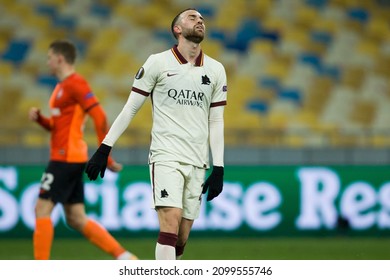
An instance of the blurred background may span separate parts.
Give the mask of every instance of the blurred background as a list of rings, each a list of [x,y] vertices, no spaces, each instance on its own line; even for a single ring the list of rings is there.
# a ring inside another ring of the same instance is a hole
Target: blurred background
[[[65,38],[74,42],[78,49],[77,70],[88,79],[95,93],[101,101],[111,122],[115,119],[127,99],[135,73],[150,54],[170,48],[175,42],[170,31],[171,19],[180,11],[188,7],[196,7],[206,19],[207,36],[202,45],[205,52],[224,64],[228,75],[228,104],[225,115],[227,164],[339,163],[344,164],[372,163],[381,164],[389,162],[390,135],[389,131],[390,109],[390,1],[386,0],[192,0],[84,0],[0,0],[0,163],[42,163],[47,161],[48,135],[26,118],[29,106],[39,106],[47,115],[48,99],[56,81],[48,72],[46,65],[47,47],[54,39]],[[124,164],[145,163],[151,126],[151,105],[146,104],[116,145],[117,156]],[[87,125],[86,138],[92,148],[98,146],[92,125]]]
[[[49,134],[26,118],[30,106],[38,107],[48,116],[48,100],[57,81],[48,72],[46,61],[48,45],[55,39],[70,39],[78,48],[77,71],[86,77],[106,110],[110,123],[117,117],[128,97],[135,74],[150,54],[168,50],[175,42],[170,30],[171,19],[180,11],[189,7],[197,8],[205,18],[207,35],[201,46],[206,53],[224,64],[228,78],[228,104],[225,110],[225,159],[226,171],[224,191],[217,200],[202,206],[201,218],[196,221],[193,235],[212,239],[194,240],[187,259],[388,259],[390,244],[390,234],[390,191],[389,171],[390,151],[390,0],[95,0],[0,0],[0,238],[2,248],[13,247],[0,251],[0,259],[28,259],[32,257],[31,233],[34,226],[34,203],[39,186],[39,178],[49,158]],[[117,142],[113,151],[116,160],[126,165],[120,174],[107,173],[104,180],[86,183],[86,204],[88,213],[119,237],[142,258],[153,259],[154,241],[140,237],[155,237],[158,227],[149,204],[149,176],[147,162],[151,124],[151,105],[149,99]],[[55,243],[53,258],[62,259],[87,258],[108,258],[89,247],[84,250],[69,250],[79,239]],[[60,213],[55,213],[56,237],[74,237],[79,236],[60,222]],[[90,121],[86,127],[86,138],[92,155],[98,144]],[[235,242],[220,237],[235,237]],[[25,238],[14,242],[9,241],[13,238]],[[276,236],[289,238],[272,240]],[[235,251],[234,255],[223,253]]]

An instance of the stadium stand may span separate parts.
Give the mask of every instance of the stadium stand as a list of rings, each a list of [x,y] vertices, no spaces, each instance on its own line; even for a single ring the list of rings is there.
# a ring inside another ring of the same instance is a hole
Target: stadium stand
[[[114,119],[126,101],[132,82],[133,76],[149,54],[167,49],[175,42],[169,30],[171,18],[180,10],[190,6],[198,8],[207,21],[208,36],[203,45],[204,51],[224,63],[227,71],[229,93],[226,111],[226,145],[231,146],[281,146],[296,147],[351,146],[386,147],[390,145],[389,121],[390,117],[390,1],[384,0],[264,0],[260,1],[240,0],[193,1],[175,0],[114,0],[85,1],[67,0],[0,0],[0,142],[2,146],[12,145],[45,146],[47,139],[39,134],[27,119],[27,108],[32,105],[46,108],[47,98],[56,82],[48,73],[45,66],[47,47],[53,39],[66,38],[75,42],[79,52],[78,70],[88,79],[107,111],[110,121]],[[119,142],[120,146],[148,146],[151,118],[151,104],[146,104]],[[89,143],[96,146],[96,140],[88,130],[86,136]]]

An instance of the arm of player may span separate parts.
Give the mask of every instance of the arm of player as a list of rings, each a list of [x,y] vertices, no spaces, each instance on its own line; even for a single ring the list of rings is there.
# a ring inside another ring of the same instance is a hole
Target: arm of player
[[[125,130],[129,125],[131,121],[135,115],[144,103],[147,97],[131,91],[131,93],[125,105],[120,113],[115,120],[107,134],[98,149],[87,163],[86,172],[90,180],[96,180],[100,172],[100,177],[103,178],[104,174],[107,164],[107,160],[112,147],[120,136]]]
[[[203,186],[203,194],[208,191],[207,201],[209,201],[216,197],[222,192],[223,186],[224,164],[224,119],[223,121],[224,106],[219,106],[210,108],[209,129],[210,146],[213,162],[213,168],[212,172],[205,182]]]
[[[45,117],[40,113],[40,109],[39,109],[35,107],[31,107],[29,111],[29,115],[28,115],[30,120],[36,122],[40,125],[45,129],[49,131],[51,130],[51,125],[50,118]]]
[[[125,105],[120,113],[115,120],[110,129],[108,133],[104,138],[103,143],[111,147],[114,145],[117,140],[122,134],[129,125],[131,121],[138,111],[142,106],[146,100],[147,97],[132,91]]]
[[[92,107],[87,111],[93,120],[96,133],[98,142],[98,144],[102,143],[103,140],[108,131],[108,127],[106,114],[101,105],[97,103],[97,104]],[[109,155],[107,161],[107,165],[110,170],[114,172],[118,172],[122,170],[122,164],[118,163],[112,158],[110,154]]]
[[[213,166],[224,166],[224,117],[223,119],[224,111],[224,106],[214,107],[210,108],[209,126],[210,142],[210,147],[212,155],[213,162]]]

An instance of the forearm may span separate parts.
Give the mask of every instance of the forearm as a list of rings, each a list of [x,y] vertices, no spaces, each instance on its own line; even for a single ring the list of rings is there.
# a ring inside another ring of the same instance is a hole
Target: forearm
[[[36,122],[45,129],[49,131],[51,130],[51,127],[50,118],[45,117],[40,114],[39,113],[36,121]]]
[[[102,142],[107,145],[112,147],[121,135],[126,129],[135,115],[144,103],[147,97],[134,92],[131,93],[125,105],[120,113],[115,120],[106,136]]]
[[[210,146],[213,162],[213,166],[224,166],[224,122],[223,117],[224,107],[222,106],[211,108],[209,120]]]

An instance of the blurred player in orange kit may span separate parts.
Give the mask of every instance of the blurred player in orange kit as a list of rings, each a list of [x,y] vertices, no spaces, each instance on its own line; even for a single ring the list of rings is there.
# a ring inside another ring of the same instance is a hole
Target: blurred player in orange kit
[[[135,255],[124,249],[112,235],[98,223],[86,216],[84,201],[84,187],[83,174],[88,157],[88,148],[83,138],[83,130],[88,114],[93,120],[99,144],[103,140],[108,130],[106,115],[96,96],[92,92],[90,86],[84,78],[75,72],[76,48],[72,43],[64,40],[58,40],[51,43],[49,47],[47,64],[51,72],[59,80],[50,98],[49,104],[51,116],[49,118],[42,115],[39,109],[34,107],[29,110],[29,120],[36,122],[51,133],[50,154],[50,160],[42,177],[39,195],[35,207],[36,223],[33,238],[34,258],[42,260],[49,259],[54,235],[54,227],[50,216],[57,202],[63,204],[67,224],[84,235],[89,241],[116,259],[138,259]],[[122,165],[114,161],[110,156],[108,160],[108,167],[111,171],[118,172],[122,170]]]

